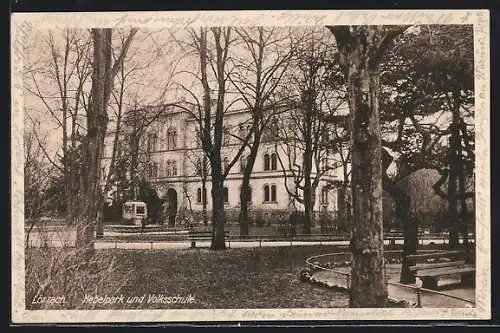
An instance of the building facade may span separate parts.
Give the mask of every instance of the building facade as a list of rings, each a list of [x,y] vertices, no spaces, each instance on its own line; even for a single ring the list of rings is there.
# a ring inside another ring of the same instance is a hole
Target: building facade
[[[150,123],[142,136],[140,144],[142,149],[148,156],[147,179],[168,207],[178,212],[184,208],[198,213],[203,210],[202,174],[204,153],[197,135],[198,128],[196,120],[186,108],[171,106],[162,116]],[[251,210],[289,212],[293,210],[303,210],[303,206],[288,193],[295,190],[295,177],[289,166],[302,164],[300,152],[290,153],[283,144],[283,139],[270,127],[263,135],[251,176],[250,185],[251,189],[249,202]],[[235,157],[242,146],[242,140],[251,129],[251,114],[245,110],[236,110],[225,113],[223,124],[223,147],[221,151],[222,166],[225,170],[233,162],[224,184],[224,202],[227,209],[237,210],[240,206],[240,194],[243,176],[243,171],[249,151],[248,146],[235,162]],[[332,213],[337,211],[337,192],[331,183],[342,179],[342,168],[329,168],[329,162],[335,158],[329,153],[321,162],[321,168],[327,168],[323,172],[316,190],[314,211]],[[206,179],[206,191],[207,209],[211,210],[211,194],[210,170]],[[316,177],[317,170],[313,169],[312,178]],[[108,144],[106,157],[111,155]]]

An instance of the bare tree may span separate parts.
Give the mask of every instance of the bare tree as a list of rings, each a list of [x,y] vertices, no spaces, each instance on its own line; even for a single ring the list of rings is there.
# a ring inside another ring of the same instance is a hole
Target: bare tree
[[[288,194],[295,200],[303,204],[305,213],[304,233],[310,234],[314,216],[313,211],[316,200],[316,190],[323,175],[339,165],[333,165],[331,139],[334,127],[339,120],[338,111],[345,102],[345,93],[341,79],[339,66],[330,47],[325,44],[323,34],[313,31],[307,39],[298,48],[292,60],[293,66],[288,83],[288,88],[292,93],[291,99],[295,100],[293,109],[285,115],[279,116],[279,135],[282,139],[276,145],[282,153],[278,155]],[[288,161],[283,161],[282,155],[287,156]],[[291,178],[292,186],[287,185]]]
[[[98,201],[102,196],[99,184],[101,177],[100,163],[103,155],[104,143],[108,122],[108,111],[109,102],[113,89],[115,77],[123,64],[123,60],[138,29],[131,29],[119,55],[116,60],[112,62],[112,29],[92,29],[91,33],[93,44],[92,83],[90,98],[86,114],[87,122],[87,131],[83,140],[81,160],[79,171],[79,188],[76,246],[83,249],[89,254],[93,252],[94,225],[98,214]]]
[[[284,99],[277,97],[276,91],[281,90],[282,79],[289,66],[289,61],[293,53],[294,47],[289,46],[290,34],[275,28],[267,29],[263,27],[237,29],[236,33],[242,42],[245,53],[241,59],[234,59],[236,70],[228,77],[232,84],[236,88],[251,116],[248,125],[251,129],[252,140],[248,141],[248,154],[244,157],[243,176],[240,197],[240,211],[239,216],[240,236],[248,236],[248,209],[250,190],[250,179],[257,155],[264,133],[268,126],[269,122],[277,112],[283,112]],[[239,142],[244,142],[248,139],[234,133],[230,135],[237,138]]]
[[[26,246],[29,246],[29,239],[31,232],[35,226],[46,213],[51,213],[51,208],[56,198],[55,196],[51,196],[48,192],[52,182],[55,179],[54,174],[58,172],[57,166],[52,165],[48,160],[44,150],[46,146],[44,138],[39,138],[37,133],[39,130],[33,127],[25,131],[23,143],[24,149],[24,205],[25,219],[29,224],[29,228],[26,233]]]
[[[74,170],[74,162],[72,158],[80,140],[80,135],[86,130],[82,123],[85,118],[85,112],[87,105],[88,84],[90,80],[91,66],[91,41],[89,35],[83,31],[67,29],[59,35],[49,32],[44,41],[44,45],[48,51],[47,59],[39,64],[33,64],[25,74],[27,83],[25,87],[28,93],[38,99],[44,107],[51,119],[61,129],[62,143],[62,149],[54,163],[61,164],[64,181],[64,198],[67,223],[72,224],[74,220],[72,207],[74,206],[74,197],[71,193],[74,187],[72,174]],[[33,119],[41,117],[34,114],[37,110],[33,110],[31,117]]]
[[[111,151],[111,156],[106,156],[110,161],[103,177],[103,195],[109,193],[118,182],[125,179],[118,179],[121,175],[117,174],[116,166],[118,159],[121,164],[127,159],[134,191],[134,196],[138,186],[140,169],[146,170],[151,161],[151,152],[140,144],[146,141],[144,135],[171,109],[171,104],[164,104],[163,100],[172,82],[178,60],[173,56],[170,62],[165,62],[161,50],[166,45],[159,45],[151,31],[142,31],[140,37],[146,39],[152,39],[151,47],[131,47],[126,56],[121,58],[122,63],[116,75],[117,83],[112,92],[110,100],[110,122],[115,124],[113,129],[107,132],[112,136]],[[165,71],[163,86],[155,89],[152,97],[145,93],[139,96],[139,90],[143,90],[143,81],[144,74],[149,72],[152,66],[157,64],[160,60],[168,65]],[[116,47],[113,47],[112,57],[115,62],[118,60],[123,48],[128,43],[128,33],[126,29],[117,29]],[[103,232],[103,209],[104,197],[100,202],[97,235],[101,236]],[[152,98],[156,106],[144,106],[147,98]]]
[[[224,116],[239,99],[226,103],[228,77],[235,68],[229,68],[229,50],[234,41],[231,36],[233,30],[229,27],[225,28],[216,27],[210,28],[203,27],[196,31],[192,29],[188,31],[190,38],[189,42],[178,41],[180,45],[189,49],[188,53],[196,56],[199,67],[199,73],[189,73],[201,84],[202,90],[201,95],[203,96],[200,101],[199,93],[183,84],[179,83],[183,90],[194,100],[193,107],[187,107],[181,104],[179,106],[191,114],[195,120],[199,137],[203,151],[210,163],[212,210],[212,220],[213,232],[211,249],[216,250],[226,249],[224,227],[225,219],[223,195],[225,179],[233,166],[239,159],[244,150],[252,132],[248,133],[228,164],[224,169],[222,163],[221,150],[223,145],[224,125]],[[214,91],[217,98],[211,98]]]

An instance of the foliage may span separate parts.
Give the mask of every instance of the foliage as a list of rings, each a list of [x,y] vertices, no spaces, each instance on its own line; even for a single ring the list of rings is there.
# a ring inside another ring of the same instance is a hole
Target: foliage
[[[149,223],[160,223],[162,216],[162,206],[163,200],[158,196],[156,191],[149,182],[143,179],[139,183],[139,191],[138,200],[143,201],[146,203],[148,211],[148,217]]]

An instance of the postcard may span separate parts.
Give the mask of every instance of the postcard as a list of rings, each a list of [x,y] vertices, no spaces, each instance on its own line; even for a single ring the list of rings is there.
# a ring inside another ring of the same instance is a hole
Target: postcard
[[[487,10],[271,10],[265,11],[206,11],[13,13],[11,26],[12,120],[11,162],[12,320],[14,324],[43,323],[160,323],[333,320],[475,320],[491,318],[490,241],[489,14]]]

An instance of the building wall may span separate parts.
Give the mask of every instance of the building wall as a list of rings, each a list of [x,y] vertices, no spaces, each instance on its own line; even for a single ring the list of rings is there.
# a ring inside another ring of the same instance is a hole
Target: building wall
[[[197,139],[196,132],[196,122],[189,118],[189,113],[180,111],[171,114],[168,118],[160,120],[152,125],[144,137],[142,144],[147,147],[148,139],[153,135],[157,136],[150,154],[151,161],[156,164],[156,173],[151,176],[150,180],[160,197],[165,197],[169,188],[175,189],[177,194],[178,210],[191,207],[195,211],[202,210],[202,205],[198,198],[198,190],[201,186],[201,179],[196,170],[196,160],[203,158],[203,152]],[[294,206],[285,186],[285,178],[279,158],[286,168],[288,156],[280,149],[276,149],[280,141],[266,141],[261,143],[254,167],[250,183],[252,190],[251,207],[266,210],[292,210]],[[325,211],[332,212],[337,210],[337,192],[333,189],[329,190],[326,202],[322,202],[322,190],[328,180],[342,179],[341,169],[328,171],[322,178],[316,192],[315,211]],[[224,183],[228,190],[227,208],[238,208],[240,204],[240,191],[243,175],[241,169],[241,158],[232,167]],[[247,112],[237,111],[226,115],[224,119],[224,127],[234,135],[244,135],[250,117]],[[222,150],[222,159],[227,158],[229,163],[233,160],[240,146],[239,140],[228,135],[224,140],[225,145]],[[276,169],[265,170],[264,159],[265,154],[277,154]],[[276,201],[265,201],[264,186],[276,186]],[[211,190],[210,177],[208,177],[207,186],[207,208],[211,210]],[[175,129],[175,147],[169,146],[168,129]],[[168,173],[168,161],[175,161],[176,169],[175,175],[170,168]],[[287,184],[293,189],[293,178],[288,178]],[[249,152],[247,148],[242,156],[246,157]],[[296,203],[297,209],[302,209],[302,205]]]

